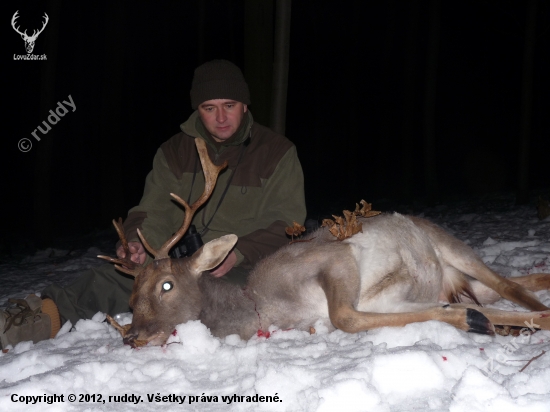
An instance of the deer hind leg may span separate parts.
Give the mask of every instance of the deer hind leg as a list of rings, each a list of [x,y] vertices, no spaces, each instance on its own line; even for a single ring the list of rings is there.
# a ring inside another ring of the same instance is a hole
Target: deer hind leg
[[[520,277],[508,278],[508,280],[518,284],[532,292],[543,290],[550,290],[550,274],[539,273],[541,274],[533,274]],[[478,299],[480,303],[493,303],[501,299],[501,296],[494,290],[477,280],[469,281],[475,295]],[[470,302],[465,297],[464,302]]]
[[[467,245],[447,235],[440,241],[438,246],[442,254],[444,261],[455,269],[476,279],[488,287],[494,290],[502,297],[533,311],[543,311],[550,309],[542,304],[532,292],[528,289],[529,287],[500,276],[487,267],[477,255]],[[527,285],[532,281],[523,281]]]
[[[542,304],[530,290],[528,290],[528,286],[524,286],[511,280],[501,277],[486,266],[470,247],[447,233],[439,227],[427,221],[417,218],[411,218],[412,221],[428,233],[432,243],[436,245],[440,253],[443,262],[453,267],[458,271],[468,275],[478,280],[485,285],[494,290],[502,297],[533,311],[543,311],[550,309]]]
[[[512,281],[521,285],[529,290],[534,292],[542,290],[550,290],[550,274],[539,273],[537,274],[532,274],[520,277],[508,278]]]
[[[531,310],[538,311],[544,311],[550,309],[542,304],[533,293],[521,284],[500,276],[491,270],[486,266],[476,256],[476,262],[469,262],[465,267],[457,267],[457,269],[473,277],[482,283],[495,291],[504,298]]]
[[[391,313],[362,312],[354,309],[358,299],[359,283],[359,278],[354,282],[346,282],[345,278],[331,275],[333,274],[329,273],[321,276],[320,282],[327,298],[330,320],[335,327],[349,333],[354,333],[386,326],[401,327],[410,323],[434,320],[444,321],[462,330],[490,335],[494,334],[494,327],[485,316],[475,309],[467,307],[454,307],[450,305],[442,305],[410,303],[411,312]],[[399,307],[403,310],[407,302],[399,302]]]

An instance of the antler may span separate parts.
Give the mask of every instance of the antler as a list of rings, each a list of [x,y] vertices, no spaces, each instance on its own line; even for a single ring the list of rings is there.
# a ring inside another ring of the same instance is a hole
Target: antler
[[[185,215],[183,223],[179,230],[157,251],[147,241],[139,229],[137,229],[137,233],[143,245],[157,260],[170,257],[168,255],[170,250],[181,238],[187,230],[195,213],[208,199],[211,195],[215,186],[219,173],[228,165],[226,160],[220,167],[213,164],[208,155],[205,141],[197,137],[195,141],[204,173],[205,179],[205,188],[203,193],[190,207],[186,201],[171,192],[171,196],[185,209]],[[142,268],[135,262],[131,261],[130,257],[131,255],[122,224],[122,218],[117,222],[113,219],[113,224],[119,235],[125,254],[123,259],[112,258],[108,256],[100,255],[98,257],[113,263],[118,270],[135,277],[140,273]]]
[[[206,202],[213,192],[219,173],[228,165],[226,160],[220,167],[213,164],[208,155],[205,140],[198,138],[194,138],[197,148],[204,173],[205,181],[205,186],[203,194],[190,206],[182,199],[173,193],[169,193],[178,203],[184,207],[185,211],[185,216],[182,225],[178,231],[168,240],[164,244],[158,251],[152,248],[138,229],[138,234],[144,246],[149,252],[155,256],[155,260],[167,258],[170,250],[181,238],[187,230],[196,211]]]
[[[123,338],[125,337],[127,333],[131,326],[131,324],[126,325],[122,326],[114,319],[108,314],[106,314],[106,319],[108,322],[110,324],[120,333]]]
[[[13,14],[12,21],[11,20],[12,26],[16,32],[28,39],[32,41],[36,39],[40,33],[44,30],[49,20],[47,13],[43,13],[45,14],[45,19],[46,19],[41,29],[37,31],[38,30],[33,30],[33,35],[29,37],[26,33],[26,29],[25,32],[23,32],[19,31],[19,26],[16,28],[15,26],[16,20],[19,16],[18,15],[18,11],[15,11],[17,12]]]
[[[45,13],[44,12],[46,21],[44,22],[42,27],[39,31],[35,33],[36,30],[33,31],[33,36],[32,34],[31,38],[35,38],[43,31],[49,20],[49,18],[47,14]]]
[[[113,258],[103,255],[99,255],[96,257],[106,260],[110,262],[115,263],[115,268],[131,276],[136,277],[140,273],[142,268],[135,262],[130,259],[131,253],[129,249],[128,243],[125,235],[121,218],[120,217],[118,223],[113,219],[113,224],[118,234],[122,244],[125,253],[125,257],[121,259]]]
[[[16,28],[15,26],[16,20],[19,16],[17,15],[18,13],[18,11],[16,11],[13,16],[12,19],[11,23],[14,30],[22,36],[27,36],[26,31],[26,29],[24,33],[23,33],[19,31],[19,27]]]

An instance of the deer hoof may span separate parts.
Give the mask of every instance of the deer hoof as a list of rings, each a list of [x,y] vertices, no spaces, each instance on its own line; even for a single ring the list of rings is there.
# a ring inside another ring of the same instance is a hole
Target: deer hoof
[[[469,327],[468,333],[470,332],[488,335],[494,335],[495,333],[494,327],[487,317],[480,312],[476,310],[468,308],[466,315],[466,321]]]

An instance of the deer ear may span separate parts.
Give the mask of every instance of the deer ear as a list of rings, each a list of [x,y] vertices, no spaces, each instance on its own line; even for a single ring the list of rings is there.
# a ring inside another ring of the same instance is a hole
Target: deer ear
[[[212,269],[219,265],[226,257],[231,250],[235,245],[238,239],[237,235],[230,234],[211,241],[202,246],[191,258],[192,261],[190,266],[192,271],[195,276],[199,276],[204,271]]]

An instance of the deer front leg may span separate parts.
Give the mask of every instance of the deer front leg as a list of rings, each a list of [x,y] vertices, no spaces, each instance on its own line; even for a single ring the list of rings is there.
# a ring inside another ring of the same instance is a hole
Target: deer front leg
[[[359,283],[358,275],[355,282],[349,280],[349,276],[345,278],[331,274],[326,274],[321,277],[321,284],[327,298],[330,320],[335,327],[349,333],[354,333],[386,326],[395,327],[401,327],[411,323],[435,320],[446,322],[462,330],[478,333],[492,335],[494,334],[494,328],[491,322],[481,313],[477,310],[469,307],[457,307],[449,305],[439,305],[427,304],[425,308],[411,312],[391,313],[362,312],[355,309],[355,305],[358,299]],[[411,307],[419,308],[419,304],[411,303]],[[404,302],[399,302],[402,308]]]
[[[546,311],[532,312],[516,312],[480,307],[469,304],[452,304],[451,306],[455,308],[463,308],[472,309],[482,313],[486,317],[495,325],[529,327],[546,330],[550,330],[550,310]]]

